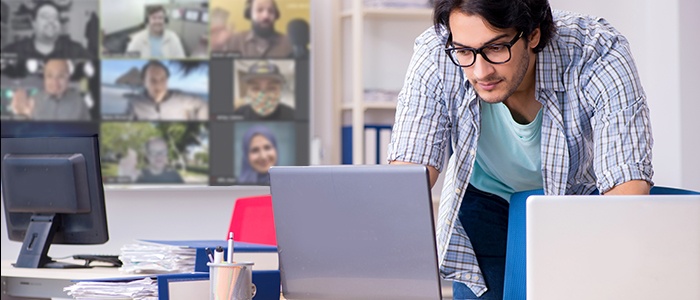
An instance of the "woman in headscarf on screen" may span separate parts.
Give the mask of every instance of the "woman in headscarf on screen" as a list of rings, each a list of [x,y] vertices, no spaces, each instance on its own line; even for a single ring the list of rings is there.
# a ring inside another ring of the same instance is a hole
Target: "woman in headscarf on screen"
[[[276,165],[278,157],[276,138],[270,130],[264,126],[257,125],[250,128],[244,133],[242,146],[243,146],[241,170],[238,183],[248,184],[269,185],[269,176],[268,172],[271,166]]]

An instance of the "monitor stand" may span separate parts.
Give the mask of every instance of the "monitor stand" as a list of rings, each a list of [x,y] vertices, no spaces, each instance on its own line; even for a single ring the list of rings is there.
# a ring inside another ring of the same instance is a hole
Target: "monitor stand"
[[[90,266],[66,263],[53,261],[47,254],[55,233],[60,222],[60,217],[55,214],[34,214],[31,218],[17,262],[13,266],[20,268],[89,268]]]

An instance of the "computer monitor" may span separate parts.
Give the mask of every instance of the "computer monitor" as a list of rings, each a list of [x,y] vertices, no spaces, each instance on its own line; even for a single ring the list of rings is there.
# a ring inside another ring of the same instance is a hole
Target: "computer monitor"
[[[33,268],[58,268],[85,267],[81,265],[53,261],[47,254],[51,244],[104,244],[108,239],[108,234],[103,187],[100,168],[98,135],[80,136],[68,136],[47,135],[38,137],[16,136],[2,136],[1,151],[0,157],[2,161],[1,169],[2,193],[9,240],[24,242],[14,267]]]

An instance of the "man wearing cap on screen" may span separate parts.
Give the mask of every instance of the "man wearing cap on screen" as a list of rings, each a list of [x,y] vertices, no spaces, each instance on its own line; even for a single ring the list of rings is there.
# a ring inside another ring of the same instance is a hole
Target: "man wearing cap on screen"
[[[285,82],[284,78],[280,73],[278,66],[268,61],[259,61],[250,66],[248,72],[241,80],[245,89],[245,104],[237,108],[234,112],[234,114],[243,116],[245,120],[290,120],[294,119],[294,109],[286,104],[280,102],[282,88]]]

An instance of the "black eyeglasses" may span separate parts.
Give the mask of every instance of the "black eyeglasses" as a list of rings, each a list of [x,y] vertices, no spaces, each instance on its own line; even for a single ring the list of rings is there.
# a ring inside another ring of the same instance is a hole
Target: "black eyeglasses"
[[[486,61],[493,64],[502,64],[508,62],[511,58],[511,47],[522,37],[523,33],[521,30],[510,42],[504,43],[499,43],[486,45],[477,49],[478,48],[462,47],[450,47],[445,49],[446,54],[448,55],[454,64],[463,67],[467,67],[471,66],[475,63],[477,54],[481,54]],[[452,44],[451,37],[447,44]]]

